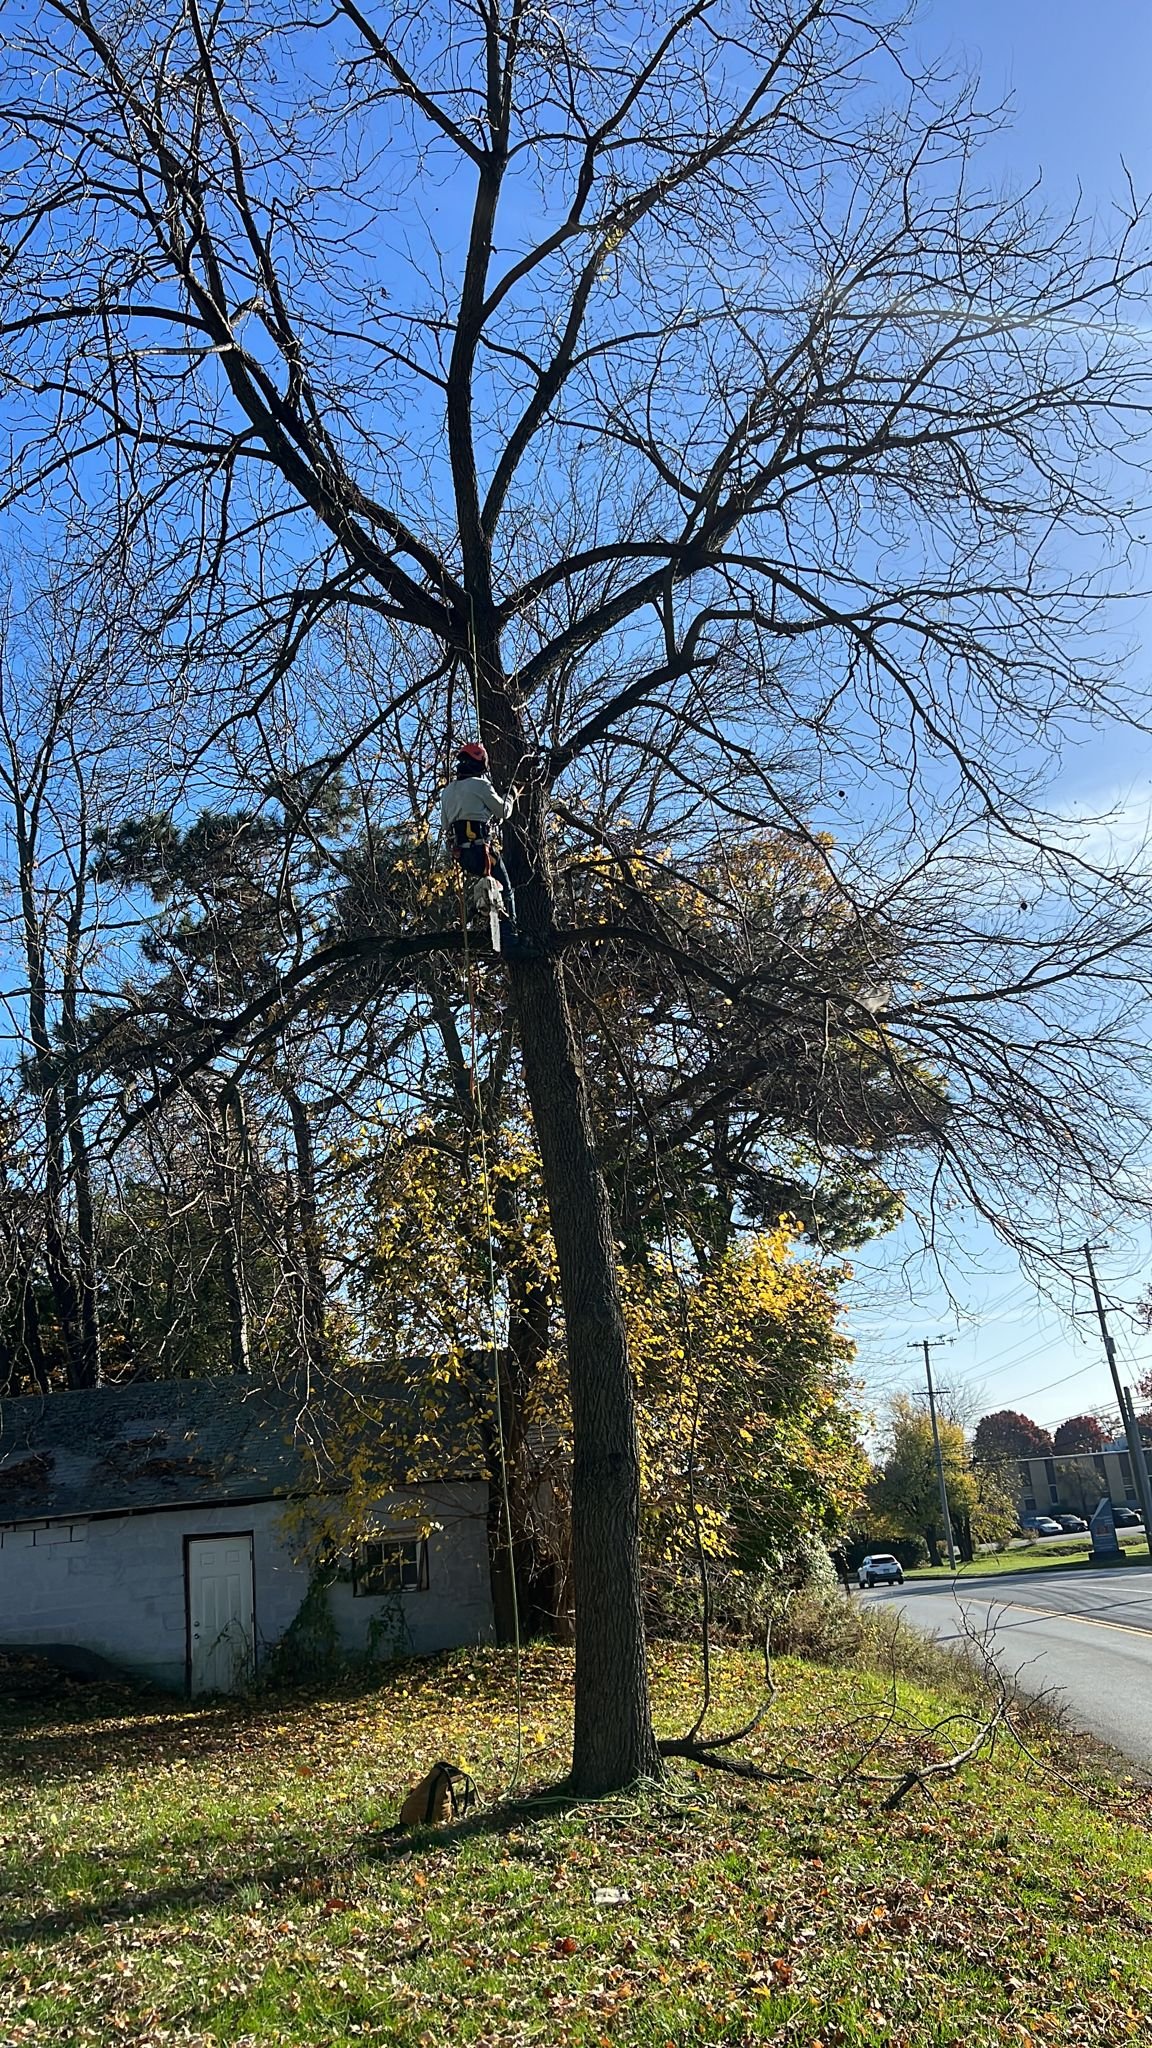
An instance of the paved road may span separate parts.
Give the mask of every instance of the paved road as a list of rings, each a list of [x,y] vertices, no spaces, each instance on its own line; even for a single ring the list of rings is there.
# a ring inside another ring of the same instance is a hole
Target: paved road
[[[996,1651],[1005,1669],[1018,1674],[1021,1686],[1034,1692],[1055,1687],[1063,1698],[1072,1722],[1152,1770],[1152,1565],[1050,1575],[1039,1571],[988,1581],[961,1581],[954,1594],[950,1582],[913,1582],[898,1590],[877,1590],[859,1595],[868,1602],[898,1607],[907,1622],[947,1641],[962,1635],[964,1616],[977,1629],[993,1622]]]

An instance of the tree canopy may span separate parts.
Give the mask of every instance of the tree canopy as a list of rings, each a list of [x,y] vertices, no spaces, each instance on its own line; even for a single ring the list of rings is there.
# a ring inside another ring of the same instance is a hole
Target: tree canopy
[[[882,1457],[869,1490],[869,1505],[885,1530],[896,1536],[921,1538],[931,1564],[938,1563],[944,1535],[935,1442],[930,1416],[910,1398],[901,1395],[892,1403]],[[951,1519],[961,1557],[971,1561],[977,1543],[1002,1541],[1016,1523],[1012,1498],[996,1470],[973,1462],[962,1426],[942,1416],[938,1420],[940,1449]]]
[[[1068,1418],[1059,1424],[1052,1435],[1052,1446],[1056,1453],[1073,1453],[1096,1452],[1102,1450],[1109,1438],[1097,1416],[1089,1414],[1083,1414]]]
[[[1002,1460],[1047,1454],[1053,1450],[1053,1437],[1048,1431],[1018,1411],[1002,1410],[983,1416],[976,1425],[973,1437],[973,1452],[978,1460],[991,1463]]]

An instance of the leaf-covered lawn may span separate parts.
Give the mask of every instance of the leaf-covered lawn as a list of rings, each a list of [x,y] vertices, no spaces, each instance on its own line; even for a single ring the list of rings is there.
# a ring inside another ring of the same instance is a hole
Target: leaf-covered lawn
[[[516,1810],[442,1837],[388,1835],[400,1792],[438,1756],[466,1757],[487,1797],[503,1790],[513,1763],[512,1662],[505,1653],[477,1653],[397,1670],[375,1689],[197,1707],[67,1690],[48,1702],[8,1702],[1,1731],[3,1760],[0,2045],[291,2044],[293,2048],[539,2043],[658,2048],[713,2042],[868,2048],[954,2043],[1060,2048],[1152,2037],[1152,1847],[1144,1793],[1098,1775],[1069,1790],[1010,1749],[890,1816],[879,1811],[881,1788],[858,1784],[851,1769],[888,1714],[888,1683],[877,1676],[782,1664],[780,1697],[753,1748],[766,1765],[818,1770],[820,1782],[752,1786],[679,1768],[669,1792],[571,1809],[559,1802]],[[525,1669],[525,1790],[561,1775],[564,1760],[570,1671],[564,1653],[533,1649]],[[864,1767],[882,1775],[940,1746],[923,1728],[960,1704],[901,1686],[898,1723]],[[661,1647],[652,1661],[662,1724],[682,1729],[695,1698],[691,1655]],[[730,1652],[720,1662],[723,1713],[755,1700],[756,1663]]]

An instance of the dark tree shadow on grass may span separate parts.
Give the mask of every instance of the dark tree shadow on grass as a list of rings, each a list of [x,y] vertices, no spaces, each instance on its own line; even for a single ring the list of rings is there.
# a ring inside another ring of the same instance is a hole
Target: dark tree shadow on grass
[[[411,1690],[414,1676],[409,1662],[335,1672],[327,1684],[260,1686],[248,1695],[190,1700],[149,1687],[81,1683],[58,1672],[34,1687],[9,1692],[0,1685],[0,1781],[34,1777],[66,1780],[115,1769],[131,1770],[168,1761],[181,1752],[191,1761],[225,1755],[232,1745],[272,1725],[297,1719],[309,1730],[320,1717],[352,1702],[382,1698],[400,1681]],[[433,1689],[443,1660],[429,1659],[420,1676]]]
[[[63,1699],[37,1713],[5,1713],[0,1702],[0,1782],[19,1783],[28,1779],[64,1781],[120,1770],[131,1771],[172,1761],[181,1752],[192,1760],[225,1754],[254,1719],[222,1704],[194,1707],[164,1695],[154,1694],[143,1700],[138,1697],[92,1703]]]

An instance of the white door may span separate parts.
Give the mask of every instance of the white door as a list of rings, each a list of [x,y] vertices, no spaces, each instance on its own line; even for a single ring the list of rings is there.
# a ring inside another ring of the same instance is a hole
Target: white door
[[[192,1694],[229,1693],[242,1689],[254,1670],[253,1540],[251,1533],[187,1540],[187,1592]]]

